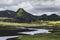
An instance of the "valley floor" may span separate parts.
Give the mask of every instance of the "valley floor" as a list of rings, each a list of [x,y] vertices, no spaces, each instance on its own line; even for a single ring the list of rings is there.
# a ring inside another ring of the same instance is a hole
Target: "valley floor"
[[[42,34],[30,36],[28,35],[24,35],[21,39],[19,38],[17,39],[22,40],[60,40],[60,32],[55,32],[57,33],[47,34]]]
[[[17,23],[5,22],[0,22],[0,26],[9,26],[7,27],[11,26],[15,26],[26,27],[47,27],[52,28],[50,27],[56,28],[54,27],[59,28],[60,28],[60,21],[43,21],[45,22],[35,23]],[[32,36],[30,35],[23,35],[23,37],[22,38],[18,38],[18,40],[60,40],[60,30],[56,31],[58,32],[54,32],[50,34],[40,34],[36,35],[38,34]]]
[[[0,22],[0,26],[16,26],[27,27],[60,27],[60,21],[42,21],[44,22],[34,23],[18,23],[6,22]]]

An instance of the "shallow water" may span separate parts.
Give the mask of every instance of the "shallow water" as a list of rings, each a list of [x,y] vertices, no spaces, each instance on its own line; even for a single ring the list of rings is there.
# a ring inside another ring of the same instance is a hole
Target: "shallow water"
[[[18,34],[22,35],[20,34],[25,35],[23,34],[30,35],[41,34],[47,33],[45,34],[50,33],[51,33],[50,30],[51,29],[43,29],[31,28],[25,28],[29,30],[33,30],[35,31],[30,31],[18,32]],[[15,38],[20,36],[2,36],[4,37],[0,37],[0,40],[7,40],[9,38]]]
[[[30,35],[41,34],[48,33],[52,33],[49,31],[53,31],[49,29],[40,29],[32,28],[28,28],[30,30],[35,30],[33,31],[22,32],[18,32],[18,34],[25,34]]]
[[[19,36],[6,36],[4,37],[0,37],[0,40],[6,40],[10,38],[15,38]]]

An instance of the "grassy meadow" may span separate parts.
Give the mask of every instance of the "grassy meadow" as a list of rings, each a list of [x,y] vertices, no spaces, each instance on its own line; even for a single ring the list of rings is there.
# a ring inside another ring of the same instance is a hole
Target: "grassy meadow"
[[[33,23],[35,22],[31,23],[20,23],[8,22],[0,22],[0,26],[18,26],[29,27],[56,27],[54,26],[59,27],[60,27],[60,21],[45,21],[38,23]]]
[[[20,40],[60,40],[60,30],[54,30],[57,31],[50,34],[37,34],[32,36],[30,35],[25,35],[21,38],[17,38]],[[50,24],[50,28],[52,25],[53,27],[56,26],[57,28],[60,27],[60,21],[45,21],[45,22],[41,24],[39,24],[43,26],[43,25],[48,27]]]
[[[41,21],[43,22],[35,23],[36,22],[30,23],[19,23],[7,22],[0,22],[0,26],[9,26],[7,27],[11,26],[15,26],[26,27],[57,27],[58,28],[59,27],[60,29],[60,21]],[[60,40],[60,30],[56,30],[59,32],[54,32],[50,34],[42,34],[30,35],[24,35],[20,38],[19,36],[18,40]]]

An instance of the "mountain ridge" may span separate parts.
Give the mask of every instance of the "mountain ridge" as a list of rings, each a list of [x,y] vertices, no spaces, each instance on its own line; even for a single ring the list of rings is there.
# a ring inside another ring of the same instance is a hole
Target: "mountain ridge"
[[[59,16],[55,14],[48,15],[44,14],[40,16],[35,16],[27,12],[22,8],[19,8],[17,12],[12,11],[10,10],[0,11],[0,17],[9,17],[13,18],[17,20],[17,22],[23,22],[21,23],[28,22],[28,23],[31,22],[38,20],[51,21],[53,21],[60,20],[60,16]]]
[[[3,10],[5,11],[0,11],[0,17],[13,17],[15,13],[14,11],[8,10]]]

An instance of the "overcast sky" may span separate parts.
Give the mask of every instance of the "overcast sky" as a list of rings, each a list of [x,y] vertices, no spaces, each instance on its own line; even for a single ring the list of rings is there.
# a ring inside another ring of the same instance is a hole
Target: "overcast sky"
[[[28,12],[34,15],[40,15],[45,14],[49,15],[53,13],[60,15],[60,0],[0,0],[0,11],[3,10],[11,10],[16,11],[20,8],[23,8]]]

